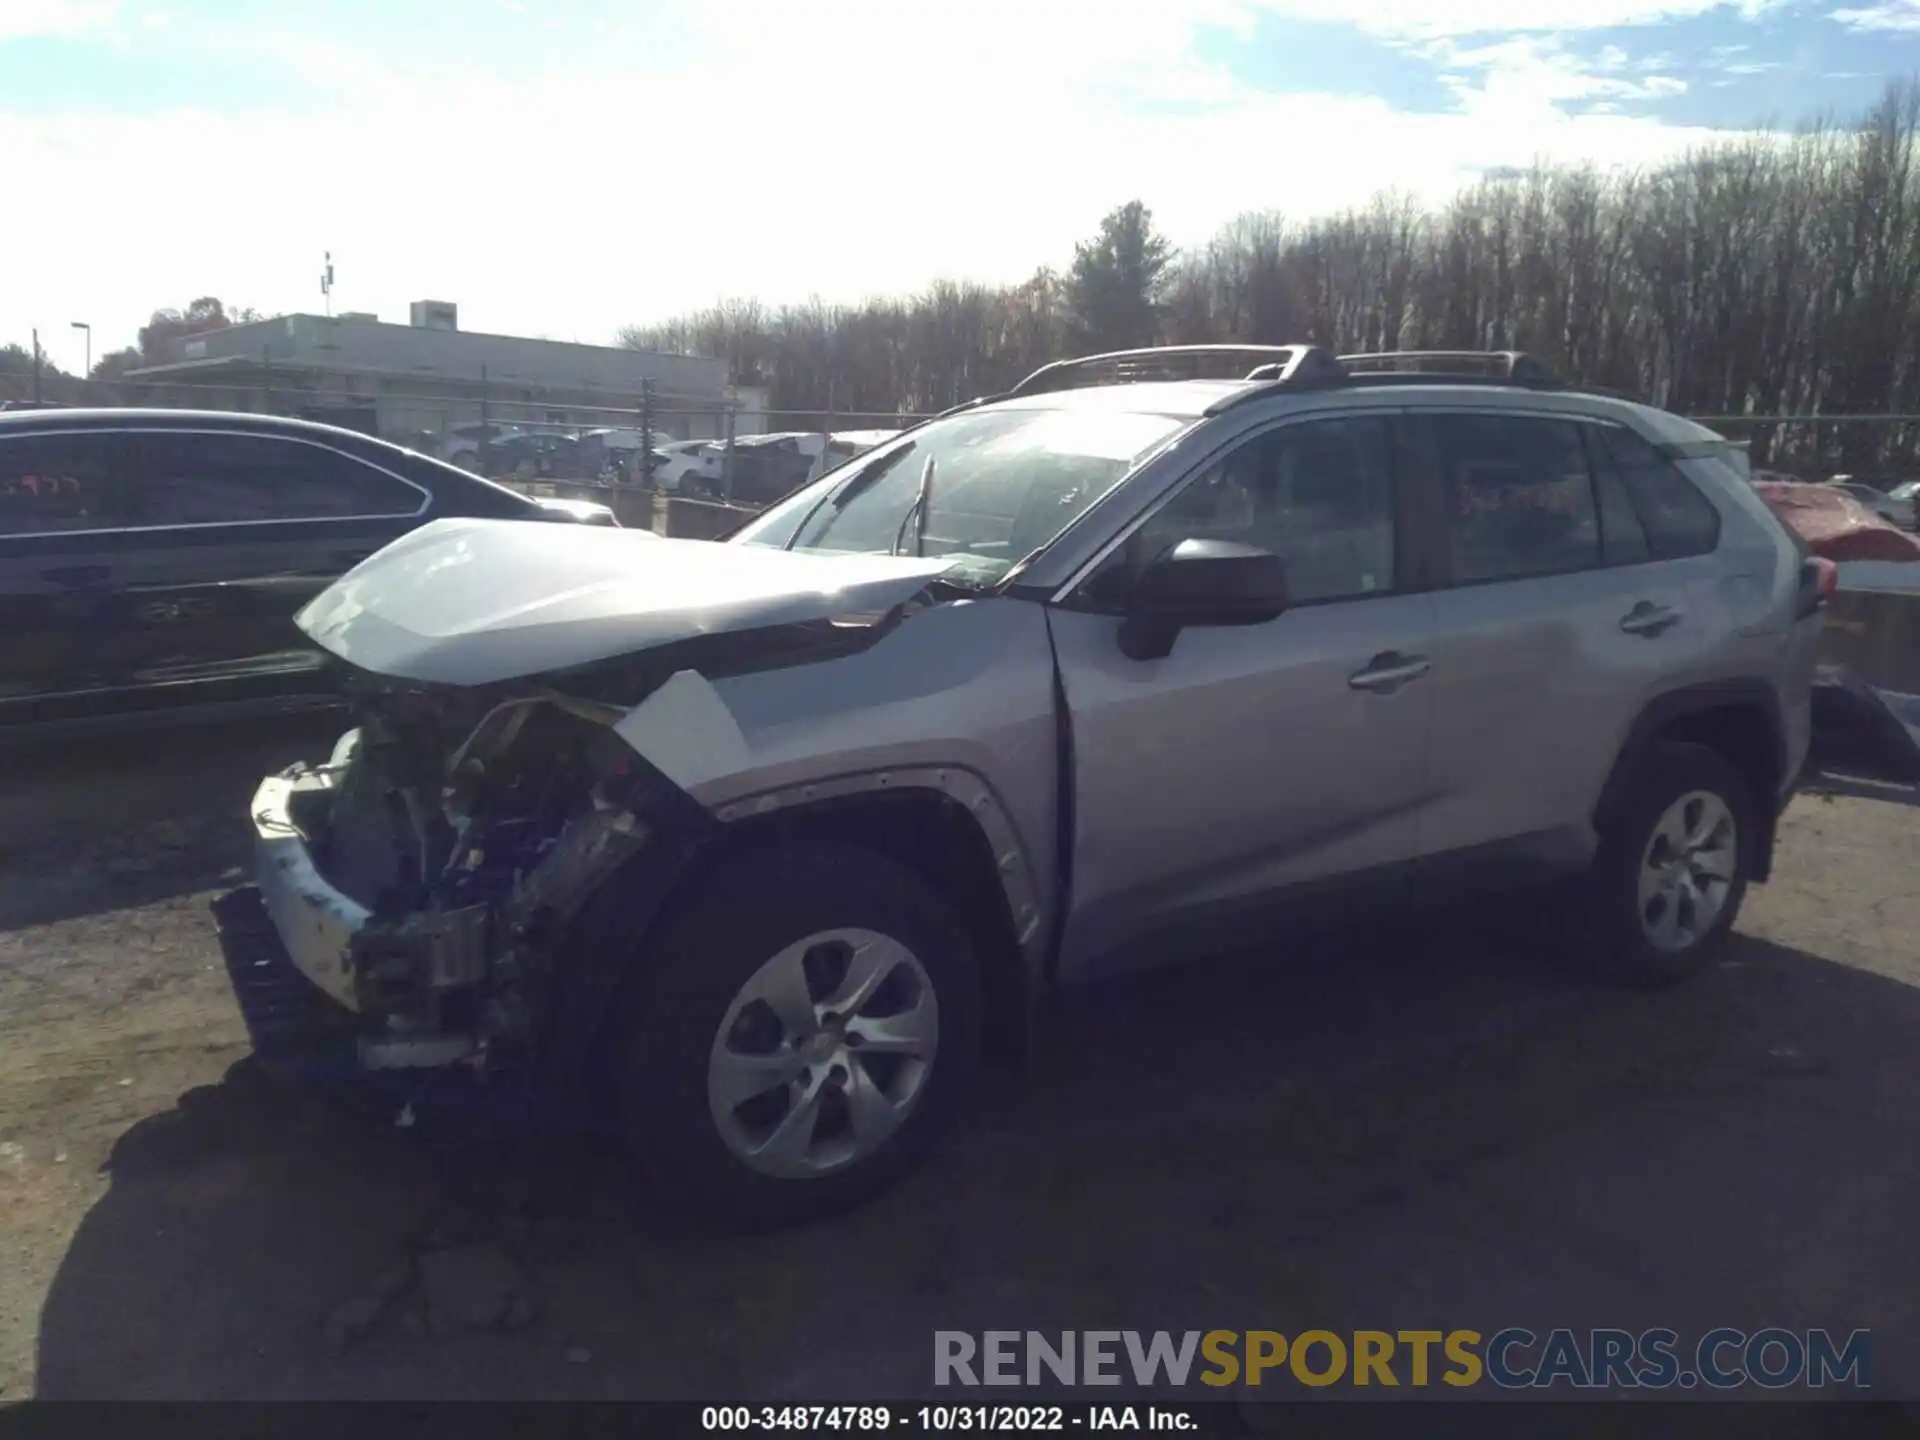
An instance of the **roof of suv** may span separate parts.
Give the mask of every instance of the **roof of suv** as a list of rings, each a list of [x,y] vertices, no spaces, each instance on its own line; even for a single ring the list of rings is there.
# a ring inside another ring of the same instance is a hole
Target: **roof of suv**
[[[995,397],[989,402],[1011,408],[1117,409],[1197,419],[1222,400],[1259,387],[1256,381],[1187,380],[1177,381],[1092,385],[1079,388],[1046,391],[1034,395]]]
[[[997,407],[1137,411],[1195,420],[1256,399],[1340,393],[1378,395],[1382,392],[1486,396],[1489,390],[1534,397],[1541,408],[1552,408],[1550,396],[1579,401],[1582,409],[1628,414],[1662,441],[1683,444],[1722,440],[1716,433],[1684,418],[1600,388],[1567,384],[1542,362],[1522,352],[1406,352],[1337,356],[1319,346],[1205,346],[1162,347],[1089,356],[1044,366],[1005,394],[985,397],[971,404]],[[1193,368],[1227,369],[1227,376],[1173,378],[1167,374],[1191,363]]]

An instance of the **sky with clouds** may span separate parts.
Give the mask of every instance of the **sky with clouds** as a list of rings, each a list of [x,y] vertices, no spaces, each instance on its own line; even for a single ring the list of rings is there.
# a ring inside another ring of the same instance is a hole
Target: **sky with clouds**
[[[1193,244],[1250,209],[1312,216],[1396,187],[1438,201],[1483,170],[1549,158],[1644,164],[1720,134],[1863,110],[1890,80],[1920,72],[1920,0],[381,0],[0,0],[0,158],[9,213],[0,225],[0,342],[39,337],[54,362],[77,370],[89,321],[95,356],[130,341],[150,310],[208,293],[265,311],[319,311],[322,252],[334,255],[334,306],[403,321],[413,298],[457,301],[463,328],[608,343],[622,323],[658,319],[726,295],[844,300],[914,289],[937,276],[1003,281],[1065,259],[1109,207],[1137,195],[1178,243]]]

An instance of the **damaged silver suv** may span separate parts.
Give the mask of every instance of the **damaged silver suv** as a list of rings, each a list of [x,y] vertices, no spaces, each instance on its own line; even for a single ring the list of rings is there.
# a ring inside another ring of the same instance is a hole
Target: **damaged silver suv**
[[[1037,1000],[1051,988],[1261,938],[1284,951],[1280,918],[1543,880],[1572,882],[1577,948],[1626,981],[1670,981],[1701,965],[1770,868],[1775,824],[1806,753],[1821,572],[1729,465],[1721,438],[1671,414],[1563,384],[1534,360],[1514,354],[1347,356],[1301,347],[1177,347],[1068,361],[903,433],[776,504],[724,544],[624,531],[450,518],[379,551],[307,606],[298,623],[339,664],[359,718],[326,763],[267,778],[256,793],[258,941],[235,980],[263,1053],[317,1006],[349,1069],[503,1077],[602,1106],[664,1195],[751,1223],[781,1223],[848,1205],[900,1176],[952,1118],[980,1054],[1031,1046]]]

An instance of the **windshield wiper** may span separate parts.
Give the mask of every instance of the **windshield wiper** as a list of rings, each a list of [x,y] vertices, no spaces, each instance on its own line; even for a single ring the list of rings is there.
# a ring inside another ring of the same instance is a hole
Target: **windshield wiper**
[[[880,460],[866,463],[859,473],[824,493],[807,512],[782,548],[792,550],[799,547],[799,541],[823,510],[830,510],[837,516],[850,501],[867,490],[882,477],[891,472],[900,461],[916,447],[909,444]]]
[[[916,556],[924,556],[927,520],[931,493],[935,475],[935,459],[929,454],[923,466],[917,492],[897,531],[890,553],[898,556],[909,524],[914,525]]]

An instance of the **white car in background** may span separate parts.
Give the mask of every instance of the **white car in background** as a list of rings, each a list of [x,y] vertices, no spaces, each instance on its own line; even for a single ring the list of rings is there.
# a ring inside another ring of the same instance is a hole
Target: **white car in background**
[[[659,457],[653,472],[654,488],[669,492],[703,488],[708,485],[717,485],[722,474],[723,443],[709,440],[688,440],[655,444],[655,454]]]
[[[735,437],[735,494],[750,504],[766,503],[798,485],[811,481],[900,434],[897,429],[831,432],[779,432]],[[655,487],[665,491],[720,496],[724,488],[727,448],[724,441],[695,441],[657,447],[668,459],[655,471]]]
[[[1920,529],[1920,481],[1910,481],[1894,488],[1885,498],[1887,502],[1896,509],[1892,522],[1910,529]]]

